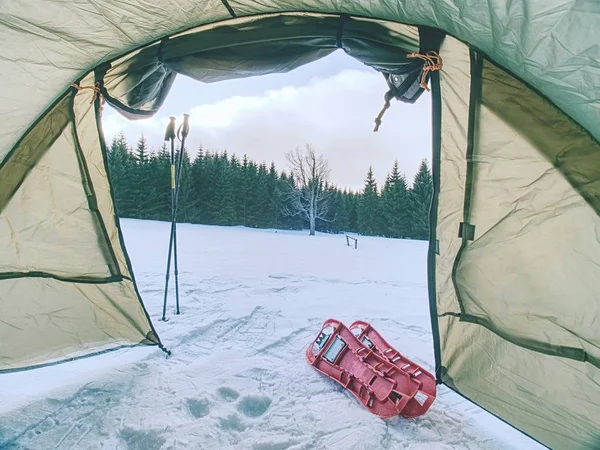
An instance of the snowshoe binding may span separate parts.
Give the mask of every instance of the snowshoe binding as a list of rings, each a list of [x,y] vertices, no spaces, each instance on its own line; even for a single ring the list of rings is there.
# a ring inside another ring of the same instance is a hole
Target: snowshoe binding
[[[407,358],[401,354],[388,343],[369,323],[362,321],[356,321],[350,325],[350,329],[359,341],[393,364],[400,370],[408,374],[411,378],[420,382],[420,388],[414,397],[410,398],[405,408],[401,411],[400,415],[406,418],[413,418],[423,415],[430,407],[436,397],[436,381],[434,376],[429,372]]]

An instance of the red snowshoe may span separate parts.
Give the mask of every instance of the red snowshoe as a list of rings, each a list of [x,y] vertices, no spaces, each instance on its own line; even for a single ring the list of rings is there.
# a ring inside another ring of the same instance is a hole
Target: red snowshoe
[[[414,379],[419,381],[421,384],[419,391],[414,397],[410,398],[405,408],[401,411],[400,415],[407,418],[413,418],[424,414],[432,404],[436,397],[436,381],[434,376],[429,372],[407,358],[401,354],[385,341],[381,335],[368,323],[361,321],[356,321],[349,327],[353,333],[363,344],[372,349]]]
[[[401,414],[408,404],[422,389],[422,383],[415,377],[410,375],[360,341],[345,325],[335,319],[328,319],[324,324],[317,338],[307,349],[306,354],[308,361],[315,369],[331,378],[348,390],[372,412],[383,418],[389,418]]]

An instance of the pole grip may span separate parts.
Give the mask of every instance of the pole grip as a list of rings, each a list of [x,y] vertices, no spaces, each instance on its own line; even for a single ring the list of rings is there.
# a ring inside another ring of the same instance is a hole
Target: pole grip
[[[178,134],[178,138],[181,140],[186,138],[189,134],[189,122],[190,114],[186,113],[184,113],[183,124],[179,127]]]
[[[169,119],[169,123],[167,126],[165,133],[164,141],[168,141],[176,138],[176,117],[174,116],[170,116]]]

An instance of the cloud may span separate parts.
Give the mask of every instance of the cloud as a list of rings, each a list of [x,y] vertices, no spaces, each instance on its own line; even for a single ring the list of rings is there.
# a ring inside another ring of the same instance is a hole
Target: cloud
[[[190,121],[190,125],[199,127],[201,129],[218,129],[229,128],[235,125],[236,121],[248,114],[268,108],[269,104],[269,97],[246,97],[236,96],[224,100],[217,103],[197,106],[190,111],[191,116]]]
[[[373,133],[374,119],[383,105],[383,97],[387,87],[383,76],[371,70],[345,70],[333,76],[309,79],[305,84],[264,91],[259,95],[231,95],[215,102],[191,107],[191,131],[187,146],[192,153],[201,145],[205,148],[223,150],[240,155],[246,154],[257,161],[275,162],[279,170],[287,168],[285,153],[309,142],[330,161],[333,182],[342,187],[360,189],[369,166],[373,166],[378,183],[382,184],[395,159],[399,160],[401,168],[411,181],[421,159],[430,155],[431,147],[430,97],[426,94],[413,106],[394,101],[385,115],[379,133]],[[159,113],[153,118],[131,123],[112,112],[105,117],[104,128],[108,138],[122,128],[132,143],[142,132],[156,149],[162,144],[162,138],[168,117]],[[174,88],[170,95],[185,95]]]
[[[112,137],[120,131],[123,131],[130,140],[136,139],[141,134],[154,136],[158,131],[163,130],[160,134],[164,134],[164,128],[168,122],[168,117],[154,116],[150,118],[142,119],[134,121],[129,121],[108,107],[105,111],[102,118],[102,127],[106,138],[109,142]],[[156,145],[161,146],[160,143]]]

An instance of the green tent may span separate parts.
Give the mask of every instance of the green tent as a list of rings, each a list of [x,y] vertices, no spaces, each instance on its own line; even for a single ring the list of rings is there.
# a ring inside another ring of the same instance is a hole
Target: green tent
[[[599,448],[600,444],[600,54],[600,3],[582,0],[523,0],[518,2],[447,0],[163,0],[159,1],[117,0],[36,1],[4,0],[0,10],[0,370],[16,370],[127,345],[160,343],[139,297],[116,219],[106,164],[106,150],[101,129],[101,106],[104,99],[129,118],[149,117],[158,110],[178,73],[207,82],[290,70],[340,49],[381,72],[393,98],[408,102],[417,100],[427,80],[432,91],[434,199],[431,210],[429,285],[437,380],[553,449]]]

